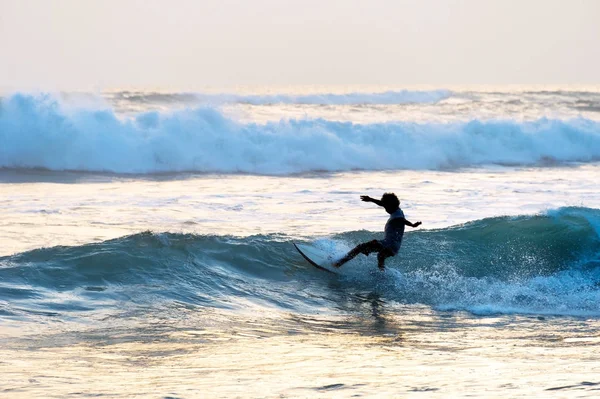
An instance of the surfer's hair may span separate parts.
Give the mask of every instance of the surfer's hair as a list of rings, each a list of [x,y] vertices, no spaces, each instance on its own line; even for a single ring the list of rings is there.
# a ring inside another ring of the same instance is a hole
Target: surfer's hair
[[[384,193],[382,197],[381,196],[381,201],[385,208],[388,209],[395,209],[399,207],[400,203],[399,199],[397,197],[394,193]]]

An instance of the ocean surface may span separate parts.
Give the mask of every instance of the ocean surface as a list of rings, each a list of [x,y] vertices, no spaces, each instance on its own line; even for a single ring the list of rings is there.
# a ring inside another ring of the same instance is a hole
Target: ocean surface
[[[600,386],[600,87],[477,87],[412,88],[360,87],[271,87],[199,92],[120,90],[92,93],[2,93],[0,106],[0,398],[328,398],[373,397],[434,398],[480,397],[543,398],[599,397]],[[377,270],[375,256],[358,256],[333,276],[310,266],[295,250],[292,243],[311,243],[339,257],[359,243],[381,237],[387,214],[378,206],[360,201],[360,195],[378,196],[395,191],[408,220],[424,222],[418,229],[408,227],[399,255],[388,260],[385,273]]]

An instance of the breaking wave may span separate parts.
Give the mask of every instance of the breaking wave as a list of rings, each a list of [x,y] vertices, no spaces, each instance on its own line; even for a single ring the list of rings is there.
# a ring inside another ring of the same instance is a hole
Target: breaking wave
[[[473,120],[465,122],[439,123],[396,122],[365,124],[332,121],[321,119],[284,120],[262,124],[242,123],[227,117],[215,108],[206,107],[165,112],[147,112],[128,117],[120,117],[111,109],[69,109],[50,96],[39,97],[18,94],[2,100],[0,104],[0,168],[33,168],[98,172],[129,173],[211,172],[228,173],[286,174],[321,171],[424,169],[449,169],[489,164],[512,165],[558,164],[572,162],[595,162],[600,160],[600,122],[582,118],[567,120],[541,119],[523,122],[511,120]]]

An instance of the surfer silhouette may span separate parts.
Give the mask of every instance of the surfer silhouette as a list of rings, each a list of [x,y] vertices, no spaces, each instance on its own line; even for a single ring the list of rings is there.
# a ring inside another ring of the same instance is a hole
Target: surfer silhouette
[[[379,206],[383,207],[390,216],[385,226],[385,236],[383,240],[374,240],[360,244],[350,251],[342,258],[332,265],[338,268],[361,253],[367,256],[371,253],[377,252],[378,268],[383,271],[386,258],[395,256],[400,248],[404,232],[407,225],[415,228],[422,224],[421,222],[412,223],[405,218],[403,212],[400,208],[400,202],[394,193],[384,193],[380,200],[375,199],[368,196],[360,196],[361,200],[365,202],[372,202]]]

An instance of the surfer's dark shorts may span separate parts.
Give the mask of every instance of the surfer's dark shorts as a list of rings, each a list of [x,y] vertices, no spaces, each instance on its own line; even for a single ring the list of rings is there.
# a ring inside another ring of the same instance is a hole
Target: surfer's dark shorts
[[[373,240],[368,242],[367,242],[360,245],[359,252],[365,255],[369,255],[370,253],[377,252],[381,254],[386,257],[390,257],[395,256],[395,252],[391,249],[384,245],[381,241],[377,240]]]

